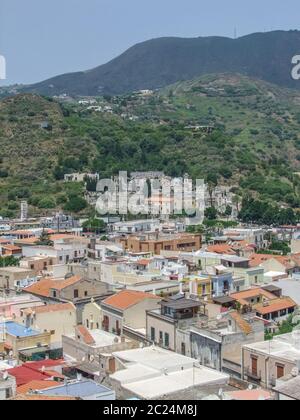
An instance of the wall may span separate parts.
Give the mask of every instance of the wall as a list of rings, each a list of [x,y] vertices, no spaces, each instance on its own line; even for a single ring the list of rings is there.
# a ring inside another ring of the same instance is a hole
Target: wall
[[[203,365],[207,367],[221,371],[222,361],[221,362],[222,354],[222,339],[218,336],[208,331],[199,329],[199,333],[192,330],[191,333],[191,353],[192,357],[196,359]]]
[[[159,304],[162,298],[158,298],[156,299],[146,299],[139,303],[129,308],[124,311],[124,324],[129,327],[135,329],[139,329],[146,328],[146,311],[152,310],[160,308]]]
[[[84,306],[84,308],[82,314],[82,322],[85,327],[92,330],[95,329],[101,329],[102,327],[103,315],[101,307],[94,302],[93,302]],[[98,323],[98,328],[97,326]]]
[[[169,334],[169,349],[175,352],[176,344],[176,324],[170,321],[170,323],[166,320],[159,318],[154,315],[152,317],[151,313],[147,313],[147,338],[151,341],[151,327],[155,328],[155,344],[161,344],[164,348],[165,337],[165,333]],[[160,343],[160,330],[163,334],[163,343]]]
[[[37,329],[51,333],[51,344],[61,348],[62,342],[62,335],[71,333],[74,329],[77,323],[76,314],[76,308],[73,309],[41,313],[37,313],[33,319],[32,317],[33,322],[30,328]],[[21,319],[21,323],[26,326],[26,314]]]

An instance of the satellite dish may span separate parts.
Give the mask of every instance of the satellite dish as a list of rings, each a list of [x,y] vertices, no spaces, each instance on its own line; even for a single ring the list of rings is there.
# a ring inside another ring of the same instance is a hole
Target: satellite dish
[[[4,372],[2,377],[4,378],[2,379],[6,381],[8,378],[8,374],[6,371]]]
[[[221,398],[223,395],[223,390],[224,389],[220,388],[218,394],[219,397]]]
[[[95,359],[93,355],[91,355],[90,358],[90,362],[94,362]]]
[[[82,357],[82,362],[85,362],[86,361],[86,357],[84,357],[86,356]]]
[[[249,384],[248,389],[249,390],[251,390],[249,391],[253,390],[253,385],[251,384]]]

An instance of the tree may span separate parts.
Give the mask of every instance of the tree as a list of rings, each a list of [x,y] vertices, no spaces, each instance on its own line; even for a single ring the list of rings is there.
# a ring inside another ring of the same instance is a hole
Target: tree
[[[64,207],[64,210],[71,212],[77,213],[83,210],[87,207],[87,203],[86,200],[80,197],[75,196],[71,196],[68,201]]]
[[[16,258],[12,256],[8,256],[6,257],[1,257],[0,260],[0,267],[7,267],[14,266],[18,266],[19,262],[20,261]]]
[[[82,226],[85,232],[90,231],[88,232],[92,232],[98,234],[106,231],[106,226],[105,222],[102,219],[92,218],[84,222]]]
[[[217,216],[217,211],[215,207],[210,207],[205,210],[205,217],[209,220],[216,220]]]
[[[52,246],[54,245],[53,241],[51,241],[49,233],[44,230],[43,230],[39,239],[36,243],[37,245],[44,246]]]

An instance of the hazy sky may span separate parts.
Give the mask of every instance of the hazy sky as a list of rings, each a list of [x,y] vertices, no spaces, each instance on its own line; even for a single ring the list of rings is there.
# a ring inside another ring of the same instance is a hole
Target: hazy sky
[[[7,65],[7,83],[17,82],[27,83],[36,82],[61,73],[88,69],[106,62],[134,44],[154,37],[167,36],[193,37],[211,35],[220,35],[233,37],[235,25],[239,36],[259,31],[279,29],[300,29],[300,0],[211,0],[207,1],[201,0],[0,0],[0,53],[6,57]]]

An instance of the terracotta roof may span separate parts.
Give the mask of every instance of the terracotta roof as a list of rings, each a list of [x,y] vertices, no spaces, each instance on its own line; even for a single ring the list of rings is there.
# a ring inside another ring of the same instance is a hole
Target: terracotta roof
[[[60,303],[62,304],[47,305],[31,308],[30,308],[33,312],[38,313],[43,313],[65,311],[69,311],[76,310],[74,305],[71,303]]]
[[[67,287],[77,283],[83,279],[79,276],[72,276],[71,278],[65,279],[57,280],[59,279],[43,279],[36,283],[24,289],[26,292],[41,296],[48,297],[50,296],[50,290],[54,289],[55,290],[59,290],[59,291],[64,289]]]
[[[48,297],[50,296],[50,291],[54,285],[54,280],[50,279],[43,279],[38,282],[24,289],[26,292],[34,294],[39,296]]]
[[[65,288],[77,283],[82,280],[82,277],[80,276],[73,276],[69,278],[61,280],[55,280],[55,285],[53,288],[57,290],[61,290],[65,289]]]
[[[248,400],[256,400],[263,399],[268,400],[272,399],[272,394],[268,391],[266,391],[262,389],[256,389],[254,390],[244,390],[240,391],[226,392],[226,396],[227,395],[235,400],[247,401]]]
[[[262,304],[258,304],[254,306],[255,309],[259,314],[264,315],[271,313],[280,311],[286,309],[297,307],[297,303],[292,299],[289,297],[284,297],[286,298],[281,298],[274,300],[271,301],[268,305],[269,306],[265,306]]]
[[[2,248],[6,250],[15,251],[20,251],[21,253],[22,249],[22,248],[19,247],[14,245],[9,244],[7,245],[2,245]]]
[[[79,332],[83,339],[85,343],[85,344],[90,345],[96,344],[94,339],[88,330],[83,326],[77,326],[76,329]]]
[[[52,241],[56,241],[64,239],[71,239],[75,238],[75,235],[69,234],[52,234],[54,235],[50,235],[50,240]]]
[[[49,401],[53,400],[54,401],[71,400],[74,401],[79,399],[74,397],[60,396],[49,396],[33,394],[20,394],[10,400],[19,400],[38,401]]]
[[[261,288],[253,288],[241,292],[233,293],[229,296],[238,301],[242,301],[256,297],[261,296],[262,296],[270,300],[276,299],[275,295]]]
[[[236,253],[230,245],[226,244],[216,244],[218,245],[214,245],[207,247],[207,252],[215,253],[219,254],[236,255]]]
[[[252,267],[256,267],[263,264],[265,262],[273,259],[280,263],[287,269],[289,269],[295,267],[299,261],[298,260],[297,255],[291,256],[284,256],[273,254],[253,254],[250,258],[250,266]]]
[[[23,244],[35,244],[37,243],[39,239],[35,237],[29,237],[31,238],[27,238],[16,240],[15,242],[22,245]]]
[[[141,259],[137,261],[137,264],[140,265],[146,266],[150,264],[151,260],[147,259]]]
[[[49,380],[35,380],[28,382],[28,383],[18,387],[17,389],[17,393],[20,394],[26,394],[30,391],[36,391],[45,389],[53,387],[56,387],[58,383],[55,381]]]
[[[158,299],[158,297],[152,294],[140,292],[136,291],[124,290],[104,300],[103,303],[112,307],[122,310],[124,310],[146,299]]]
[[[238,325],[241,330],[247,335],[248,335],[253,332],[253,330],[250,324],[245,320],[242,317],[236,310],[235,312],[231,312],[229,315],[233,318]]]

